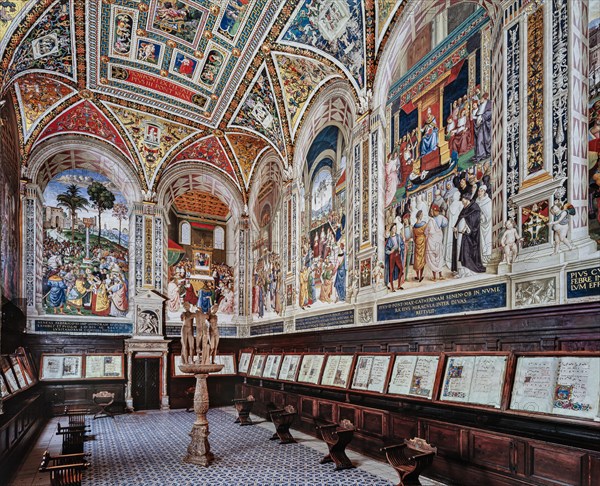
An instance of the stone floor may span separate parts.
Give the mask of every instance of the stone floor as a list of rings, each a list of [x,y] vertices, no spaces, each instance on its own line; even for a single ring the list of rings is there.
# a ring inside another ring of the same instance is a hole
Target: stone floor
[[[275,441],[268,441],[274,430],[273,424],[253,415],[256,426],[241,427],[233,422],[236,413],[232,407],[214,408],[209,412],[211,448],[217,459],[208,469],[180,462],[190,441],[188,434],[195,416],[182,410],[141,412],[96,420],[88,419],[92,427],[92,440],[85,443],[85,452],[91,452],[91,467],[86,471],[83,484],[100,485],[132,484],[139,485],[182,485],[186,484],[235,485],[370,485],[374,486],[397,484],[398,477],[395,471],[385,463],[364,456],[350,450],[347,455],[358,468],[334,473],[332,464],[321,465],[317,462],[328,451],[324,441],[292,429],[298,444],[280,445]],[[44,449],[56,454],[60,454],[61,440],[55,433],[60,417],[50,420],[9,486],[44,486],[50,484],[48,474],[37,471]],[[423,486],[437,486],[443,484],[426,478],[420,478]]]

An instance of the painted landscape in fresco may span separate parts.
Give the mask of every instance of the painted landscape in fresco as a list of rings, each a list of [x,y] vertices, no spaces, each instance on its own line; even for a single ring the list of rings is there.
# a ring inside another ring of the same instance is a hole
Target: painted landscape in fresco
[[[46,313],[54,315],[82,315],[100,317],[125,317],[129,311],[128,252],[128,209],[126,201],[111,181],[99,174],[83,169],[63,171],[51,180],[44,191],[43,289],[42,306]]]

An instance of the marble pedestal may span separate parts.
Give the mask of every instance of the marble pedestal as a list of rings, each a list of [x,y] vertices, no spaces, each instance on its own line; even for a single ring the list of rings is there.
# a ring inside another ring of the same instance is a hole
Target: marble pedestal
[[[220,364],[209,364],[205,365],[197,364],[182,364],[180,367],[181,372],[194,374],[196,378],[196,385],[194,397],[194,411],[196,414],[196,420],[193,425],[190,434],[191,438],[191,442],[187,449],[187,454],[182,461],[203,466],[208,466],[215,457],[210,450],[210,445],[208,440],[209,430],[209,425],[206,415],[209,409],[209,398],[207,384],[206,380],[209,374],[220,371],[224,365]]]

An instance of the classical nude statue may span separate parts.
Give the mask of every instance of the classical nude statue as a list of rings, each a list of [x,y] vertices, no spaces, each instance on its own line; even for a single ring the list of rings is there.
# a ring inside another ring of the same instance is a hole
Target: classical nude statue
[[[208,320],[209,326],[209,331],[208,329],[209,337],[210,361],[214,365],[217,352],[220,337],[218,327],[218,318],[216,312],[218,310],[218,306],[214,305],[211,309]]]
[[[181,356],[183,364],[189,364],[193,363],[194,358],[196,351],[195,340],[193,330],[193,322],[196,314],[189,311],[190,306],[189,302],[184,302],[184,311],[181,315],[182,324],[181,333]]]

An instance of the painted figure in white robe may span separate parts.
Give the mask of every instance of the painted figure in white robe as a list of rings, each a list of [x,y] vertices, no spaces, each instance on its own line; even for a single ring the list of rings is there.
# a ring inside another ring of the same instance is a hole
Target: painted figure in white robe
[[[384,207],[389,206],[393,200],[398,187],[398,175],[399,159],[397,151],[393,151],[388,157],[385,168],[385,188]]]
[[[433,204],[431,207],[431,216],[425,229],[426,245],[425,257],[427,265],[431,269],[433,276],[433,280],[439,279],[443,279],[442,275],[442,271],[445,261],[444,230],[448,225],[448,220],[445,216],[441,215],[439,206]]]
[[[448,219],[448,228],[454,228],[458,220],[458,217],[463,207],[463,205],[460,200],[460,192],[457,190],[452,193],[451,200],[449,204],[447,213]],[[445,250],[445,262],[449,269],[451,268],[452,262],[452,257],[453,235],[452,231],[446,231],[444,240]]]

